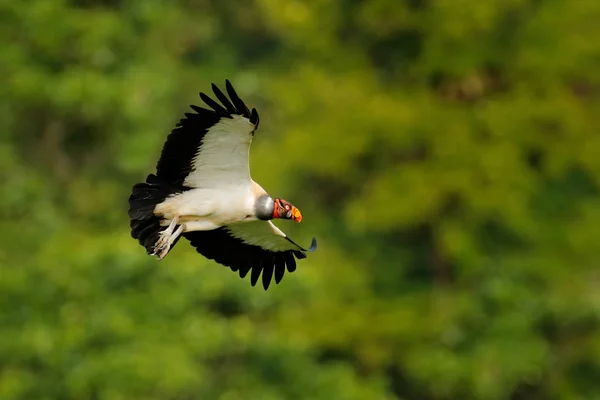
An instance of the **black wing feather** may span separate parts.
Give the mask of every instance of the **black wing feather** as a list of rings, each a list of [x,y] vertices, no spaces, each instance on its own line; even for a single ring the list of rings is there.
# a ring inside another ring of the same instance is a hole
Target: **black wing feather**
[[[239,97],[227,79],[226,85],[231,101],[213,84],[213,90],[223,106],[203,93],[200,93],[200,97],[212,110],[207,109],[194,105],[190,106],[195,113],[184,113],[184,117],[176,125],[167,138],[156,166],[156,174],[162,181],[171,185],[180,190],[186,190],[183,184],[192,169],[192,162],[200,147],[208,129],[219,122],[223,118],[232,118],[233,113],[248,118],[257,128],[258,120],[258,113],[253,109],[252,113]]]
[[[272,263],[263,263],[262,268],[262,281],[264,289],[267,290],[270,284],[273,275],[275,264],[274,265],[275,261],[274,259]]]
[[[227,117],[230,115],[228,111],[222,106],[214,100],[207,96],[207,95],[203,93],[199,93],[200,98],[218,114]]]
[[[239,97],[235,91],[229,80],[226,80],[226,89],[230,97],[238,112],[244,112],[243,116],[244,115],[250,116],[250,112],[248,108],[245,104]]]
[[[251,269],[251,266],[247,266],[239,269],[239,275],[241,279],[245,278],[248,273]],[[233,268],[232,269],[233,271]]]
[[[261,272],[261,265],[259,264],[254,264],[251,271],[251,286],[255,286],[260,276]]]
[[[292,273],[293,272],[296,270],[296,263],[295,259],[293,255],[293,252],[288,252],[290,253],[285,253],[284,258],[285,256],[285,261],[287,265],[287,268],[288,272]]]
[[[287,271],[292,272],[296,270],[296,263],[295,256],[301,255],[306,256],[303,251],[293,250],[276,252],[267,250],[255,245],[250,245],[237,238],[230,235],[229,231],[224,228],[220,228],[210,231],[196,231],[183,233],[183,235],[198,252],[207,258],[228,267],[233,271],[238,271],[240,278],[245,278],[251,271],[251,286],[256,285],[261,274],[264,290],[268,289],[274,274],[276,285],[282,280],[287,266]]]
[[[282,254],[278,254],[275,259],[275,271],[274,269],[275,276],[275,281],[277,285],[282,279],[285,273],[285,262],[284,258]]]
[[[254,108],[253,107],[251,115],[250,120],[254,125],[257,129],[258,128],[260,120],[259,117],[257,110]]]
[[[214,93],[221,103],[224,105],[228,112],[232,114],[236,112],[236,110],[232,103],[230,101],[217,86],[214,83],[211,85]]]

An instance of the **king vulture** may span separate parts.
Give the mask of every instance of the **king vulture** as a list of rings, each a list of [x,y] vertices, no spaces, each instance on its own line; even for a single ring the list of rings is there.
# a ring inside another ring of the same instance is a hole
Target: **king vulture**
[[[251,178],[249,166],[249,149],[260,120],[256,108],[250,111],[227,79],[226,86],[227,97],[216,85],[212,85],[213,92],[220,103],[201,92],[199,97],[212,109],[190,106],[196,113],[186,113],[167,138],[154,174],[149,174],[144,182],[134,185],[129,200],[129,212],[131,236],[139,241],[149,254],[163,259],[182,236],[202,255],[233,270],[243,278],[251,271],[251,285],[255,286],[261,274],[264,290],[268,288],[273,276],[277,284],[281,281],[286,270],[291,273],[296,269],[296,259],[306,258],[306,253],[316,250],[315,238],[308,250],[298,245],[272,223],[271,219],[288,219],[299,223],[302,219],[301,213],[294,205],[280,198],[273,198]]]

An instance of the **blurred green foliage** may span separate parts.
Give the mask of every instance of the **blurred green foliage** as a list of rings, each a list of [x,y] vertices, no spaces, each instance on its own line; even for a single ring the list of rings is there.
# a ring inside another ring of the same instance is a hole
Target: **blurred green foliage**
[[[308,0],[176,0],[76,0],[0,0],[0,173],[1,190],[0,301],[0,399],[143,399],[339,399],[600,399],[600,40],[600,1],[533,0]],[[130,237],[126,212],[129,189],[153,168],[167,133],[212,81],[222,86],[228,77],[246,102],[260,111],[261,125],[252,149],[253,176],[272,194],[290,199],[304,211],[304,223],[278,225],[304,244],[317,235],[321,249],[299,264],[298,270],[267,292],[203,257],[182,241],[162,263],[153,259]]]

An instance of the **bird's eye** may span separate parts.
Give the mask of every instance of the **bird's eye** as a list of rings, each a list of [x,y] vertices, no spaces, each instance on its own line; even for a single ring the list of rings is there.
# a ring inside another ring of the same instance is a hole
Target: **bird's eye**
[[[288,210],[290,209],[290,206],[289,205],[285,205],[285,209]]]

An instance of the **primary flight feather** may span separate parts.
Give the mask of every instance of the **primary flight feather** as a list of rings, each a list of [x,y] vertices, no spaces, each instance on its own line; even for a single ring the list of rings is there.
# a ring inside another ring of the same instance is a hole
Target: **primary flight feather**
[[[286,200],[271,197],[261,186],[252,180],[249,165],[249,150],[260,119],[255,108],[250,111],[227,79],[225,95],[214,83],[211,87],[220,104],[202,92],[199,97],[212,109],[190,106],[196,113],[186,113],[168,136],[156,167],[156,173],[148,175],[145,182],[134,185],[129,200],[129,213],[131,234],[149,253],[163,259],[182,236],[201,254],[237,272],[243,278],[250,272],[253,287],[261,275],[264,289],[268,288],[273,277],[276,283],[280,282],[286,270],[292,273],[296,268],[296,259],[306,258],[306,253],[316,249],[315,238],[308,250],[298,245],[272,223],[272,219],[288,219],[299,222],[303,219],[300,211]]]

